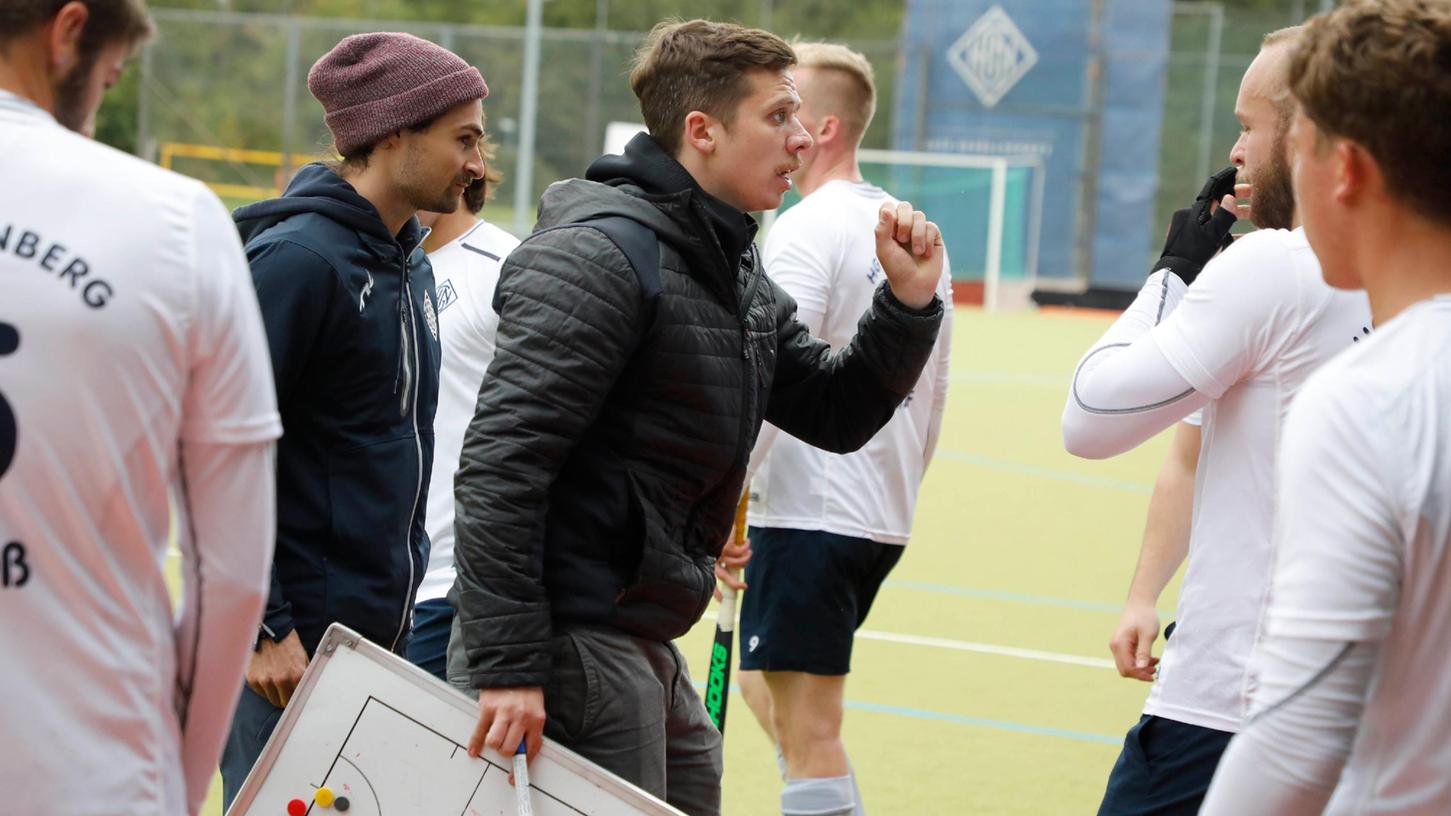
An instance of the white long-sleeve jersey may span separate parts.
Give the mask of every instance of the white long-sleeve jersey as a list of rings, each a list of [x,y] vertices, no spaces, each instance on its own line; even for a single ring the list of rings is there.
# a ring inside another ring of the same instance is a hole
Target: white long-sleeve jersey
[[[265,598],[274,531],[272,448],[280,430],[266,339],[238,235],[220,201],[203,186],[72,133],[24,99],[0,92],[0,439],[0,775],[0,812],[68,814],[194,814],[207,797]],[[173,521],[185,595],[176,610],[163,574]]]
[[[1065,444],[1076,455],[1100,458],[1131,449],[1202,406],[1203,438],[1196,478],[1188,563],[1177,606],[1175,633],[1165,644],[1158,675],[1145,706],[1145,713],[1220,731],[1238,731],[1246,712],[1249,658],[1264,609],[1273,554],[1272,531],[1277,444],[1290,403],[1313,371],[1369,333],[1370,313],[1365,294],[1332,290],[1322,279],[1318,263],[1302,231],[1261,230],[1241,238],[1207,265],[1191,288],[1167,270],[1152,274],[1134,303],[1082,359],[1075,374],[1062,419]]]
[[[1276,526],[1277,555],[1261,642],[1251,662],[1254,685],[1250,720],[1223,757],[1202,811],[1206,816],[1249,813],[1426,816],[1451,812],[1451,660],[1445,645],[1451,638],[1451,339],[1451,295],[1414,304],[1378,329],[1374,337],[1327,365],[1310,380],[1290,413],[1281,450],[1280,513]]]

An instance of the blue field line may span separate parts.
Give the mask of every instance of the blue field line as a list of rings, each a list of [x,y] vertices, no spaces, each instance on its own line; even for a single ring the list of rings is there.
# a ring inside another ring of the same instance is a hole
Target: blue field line
[[[996,729],[1041,736],[1048,736],[1101,744],[1118,745],[1123,742],[1123,736],[1110,736],[1007,721],[952,714],[898,706],[847,700],[845,704],[846,708],[948,723]]]
[[[939,448],[937,452],[937,456],[985,468],[1010,472],[1031,476],[1146,495],[1151,495],[1153,487],[1152,483],[1117,479],[1010,461],[994,459],[961,451]]]
[[[920,581],[888,578],[883,585],[889,587],[983,599],[1118,614],[1123,610],[1121,604],[1077,600],[1000,591]]]
[[[1098,744],[1119,745],[1123,742],[1123,736],[1112,736],[985,718],[945,713],[907,707],[865,702],[847,699],[844,703],[845,708],[917,719],[1001,730],[1038,736],[1048,736]],[[740,691],[738,684],[732,683],[730,687],[732,694],[739,699]],[[704,684],[699,682],[692,683],[698,691],[704,691]]]

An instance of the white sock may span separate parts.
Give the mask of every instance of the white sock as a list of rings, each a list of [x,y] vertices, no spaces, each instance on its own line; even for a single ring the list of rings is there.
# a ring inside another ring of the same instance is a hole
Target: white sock
[[[848,759],[848,766],[855,802],[855,808],[853,812],[853,816],[866,816],[866,812],[863,798],[861,795],[854,769]]]
[[[852,777],[848,775],[839,777],[794,779],[787,780],[781,796],[781,808],[783,816],[852,816],[857,806]]]
[[[776,761],[780,778],[784,782],[787,776],[786,765],[783,753],[781,751],[778,746],[776,753]]]

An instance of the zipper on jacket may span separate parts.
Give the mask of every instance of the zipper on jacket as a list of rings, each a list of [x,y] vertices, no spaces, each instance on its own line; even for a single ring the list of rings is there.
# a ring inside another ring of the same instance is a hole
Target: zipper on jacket
[[[751,390],[755,385],[755,367],[751,352],[752,346],[749,328],[750,309],[756,293],[761,275],[755,256],[755,245],[749,245],[747,251],[751,258],[751,269],[744,296],[741,302],[739,317],[741,324],[745,378],[743,382],[742,399],[741,424],[737,445],[736,459],[740,458],[751,420],[747,415]]]
[[[414,554],[412,543],[412,532],[424,478],[421,443],[417,421],[418,394],[420,385],[418,376],[413,378],[411,422],[415,444],[418,475],[408,524],[404,531],[405,545],[409,567],[409,576],[399,629],[390,650],[394,652],[407,630],[412,610],[412,589],[415,575]],[[413,371],[417,371],[420,364],[416,336],[417,327],[408,272],[410,262],[405,257],[403,275],[403,301],[407,316],[407,335],[410,341],[407,345],[412,353]],[[404,396],[405,402],[404,409],[407,410],[408,391],[405,387]]]
[[[404,299],[400,302],[400,360],[402,384],[399,407],[401,415],[407,416],[410,400],[410,390],[414,376],[414,369],[409,365],[416,339],[412,334],[412,305],[405,275],[403,294]]]
[[[750,404],[749,394],[754,387],[755,373],[749,329],[749,309],[754,300],[761,276],[755,257],[754,245],[750,245],[747,250],[751,255],[750,274],[740,306],[739,315],[742,341],[743,345],[742,352],[744,375],[742,385],[742,399],[740,423],[736,448],[732,463],[739,461],[743,453],[749,455],[745,444],[749,427],[752,420],[748,411]],[[693,529],[699,506],[698,503],[687,516],[685,531]]]

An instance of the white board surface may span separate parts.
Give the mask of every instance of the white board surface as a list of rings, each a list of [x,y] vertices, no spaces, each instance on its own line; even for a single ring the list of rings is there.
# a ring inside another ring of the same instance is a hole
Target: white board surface
[[[286,816],[291,800],[306,802],[308,816],[413,816],[516,816],[515,794],[507,779],[513,760],[489,751],[477,759],[468,757],[465,746],[477,720],[477,703],[420,669],[336,623],[327,631],[298,689],[258,761],[234,801],[228,816]],[[529,769],[534,816],[685,816],[674,808],[547,739]],[[314,799],[317,789],[324,786],[347,801],[347,812],[341,813],[336,802],[327,808]]]

